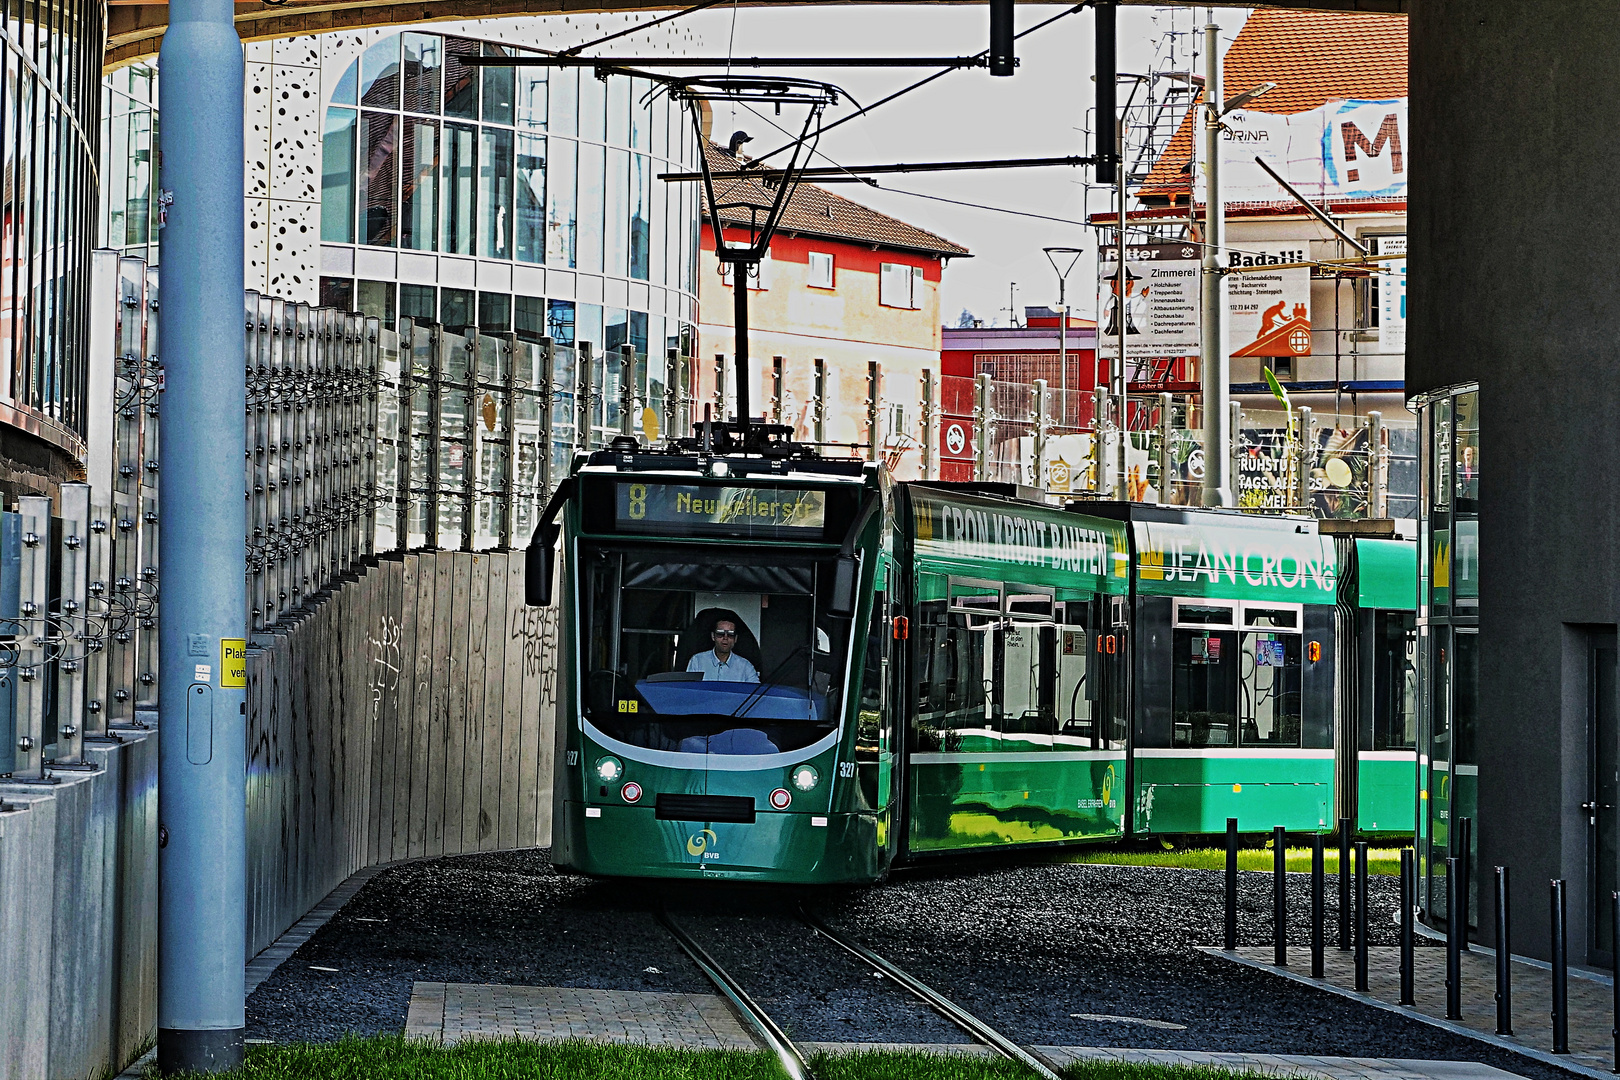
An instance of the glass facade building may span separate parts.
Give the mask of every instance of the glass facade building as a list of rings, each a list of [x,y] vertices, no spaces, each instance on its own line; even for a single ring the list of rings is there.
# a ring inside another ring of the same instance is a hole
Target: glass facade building
[[[601,352],[628,343],[653,358],[690,343],[695,311],[698,206],[696,185],[663,183],[656,173],[697,168],[696,137],[685,114],[647,80],[615,76],[601,81],[587,71],[476,66],[469,58],[526,55],[513,45],[421,32],[405,32],[375,40],[341,70],[325,98],[321,127],[320,216],[322,303],[375,315],[391,326],[402,318],[438,323],[446,329],[551,337],[560,345],[589,340]]]
[[[5,80],[0,92],[0,145],[3,149],[3,228],[0,233],[0,421],[40,436],[82,463],[85,428],[89,269],[97,201],[96,160],[105,7],[82,0],[68,0],[52,7],[8,4],[0,28],[5,54]]]
[[[1431,921],[1442,923],[1447,913],[1446,858],[1461,855],[1459,819],[1477,820],[1478,760],[1475,741],[1479,714],[1479,389],[1475,383],[1425,393],[1411,402],[1419,418],[1420,444],[1418,642],[1419,700],[1419,774],[1417,848],[1420,861],[1419,905]],[[1481,873],[1470,874],[1469,918],[1477,924]],[[1474,830],[1468,858],[1476,858],[1479,838]]]

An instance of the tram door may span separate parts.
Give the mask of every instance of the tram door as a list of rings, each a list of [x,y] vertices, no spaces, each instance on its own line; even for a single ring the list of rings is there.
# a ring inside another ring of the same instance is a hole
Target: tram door
[[[1620,889],[1620,865],[1617,861],[1617,808],[1620,802],[1620,726],[1617,722],[1616,635],[1613,631],[1591,633],[1588,638],[1588,797],[1582,808],[1588,816],[1589,873],[1591,878],[1590,901],[1588,907],[1590,962],[1612,968],[1614,956],[1612,893]]]

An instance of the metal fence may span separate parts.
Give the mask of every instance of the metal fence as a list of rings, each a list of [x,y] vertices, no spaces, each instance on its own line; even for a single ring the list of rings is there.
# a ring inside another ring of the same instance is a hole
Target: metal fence
[[[1050,501],[1104,497],[1182,506],[1202,504],[1203,450],[1201,409],[1164,395],[1127,398],[1123,408],[1104,392],[1061,391],[1042,381],[1010,384],[982,374],[974,378],[944,377],[937,409],[943,437],[940,479],[1013,483],[1041,491]],[[1310,410],[1247,410],[1234,403],[1231,476],[1238,507],[1258,513],[1302,513],[1324,518],[1416,517],[1417,441],[1415,421],[1369,413],[1363,416],[1324,414]]]

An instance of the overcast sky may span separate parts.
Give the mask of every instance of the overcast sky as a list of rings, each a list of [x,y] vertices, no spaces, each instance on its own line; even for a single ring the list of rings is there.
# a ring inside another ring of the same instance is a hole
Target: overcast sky
[[[1088,10],[1062,19],[1017,43],[1022,66],[1012,78],[993,78],[983,68],[955,72],[824,136],[821,151],[842,165],[1006,157],[1058,156],[1089,153],[1081,131],[1093,101],[1093,14]],[[627,55],[639,43],[681,46],[680,52],[711,55],[767,56],[968,55],[988,46],[987,6],[909,3],[871,6],[716,7],[678,21],[682,34],[655,31],[618,40],[602,50]],[[1074,312],[1090,316],[1095,308],[1095,234],[1089,227],[952,205],[886,190],[839,184],[832,189],[964,245],[975,257],[953,262],[945,274],[941,316],[950,325],[964,308],[990,323],[1006,324],[1010,282],[1017,282],[1016,305],[1057,303],[1057,277],[1041,249],[1046,246],[1075,246],[1087,249],[1069,280],[1068,299]],[[1088,169],[1055,169],[884,177],[883,186],[1076,222],[1084,220]],[[1167,28],[1185,31],[1204,25],[1204,9],[1183,9],[1172,19],[1167,9],[1120,7],[1120,69],[1146,71]],[[863,104],[876,100],[926,74],[913,69],[808,69],[798,74],[835,81]],[[722,107],[715,119],[715,137],[722,142],[739,127],[756,139],[747,149],[761,153],[778,145],[766,119],[740,111],[734,122]],[[1018,4],[1019,30],[1063,12],[1061,5]],[[1246,17],[1242,10],[1217,10],[1224,46]],[[1108,208],[1100,191],[1092,195],[1092,211]],[[574,25],[588,37],[587,20],[575,16]],[[830,120],[851,111],[847,106],[828,115]],[[1183,57],[1191,54],[1192,42],[1183,41]]]

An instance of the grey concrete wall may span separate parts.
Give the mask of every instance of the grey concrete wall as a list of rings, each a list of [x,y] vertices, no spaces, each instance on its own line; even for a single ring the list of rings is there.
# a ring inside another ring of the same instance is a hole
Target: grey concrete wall
[[[249,657],[248,958],[260,951],[357,869],[396,859],[546,845],[550,838],[554,621],[522,606],[523,554],[419,553],[383,560],[323,595],[290,625],[257,641]],[[0,785],[0,1001],[0,1077],[4,1080],[81,1080],[127,1062],[156,1029],[157,731],[126,734],[122,744],[87,743],[86,753],[103,768],[95,773],[67,773],[53,786]]]
[[[264,948],[348,876],[365,866],[398,859],[546,845],[550,838],[552,657],[553,625],[522,605],[523,554],[438,552],[385,559],[326,595],[291,627],[257,641],[249,656],[249,956]]]
[[[1571,956],[1583,959],[1589,886],[1586,865],[1585,762],[1584,676],[1568,670],[1580,626],[1613,626],[1620,618],[1620,578],[1614,562],[1620,527],[1620,403],[1620,218],[1606,210],[1620,194],[1620,113],[1600,103],[1620,55],[1620,19],[1611,0],[1423,0],[1410,15],[1411,119],[1409,393],[1469,381],[1481,383],[1481,702],[1478,836],[1482,883],[1495,863],[1512,870],[1515,949],[1544,957],[1548,947],[1548,879],[1564,877],[1571,883]],[[1490,888],[1481,888],[1480,923],[1490,937]]]
[[[113,1063],[124,1064],[154,1031],[156,1012],[156,804],[157,740],[154,732],[126,733],[122,744],[87,743],[86,757],[103,767],[96,773],[63,774],[60,783],[49,787],[0,784],[0,798],[8,808],[0,814],[0,979],[0,1076],[24,1080],[89,1077]]]

